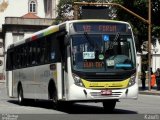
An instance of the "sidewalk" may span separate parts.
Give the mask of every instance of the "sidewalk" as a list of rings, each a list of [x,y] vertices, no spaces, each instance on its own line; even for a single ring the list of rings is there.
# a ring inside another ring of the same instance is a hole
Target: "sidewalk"
[[[155,85],[149,92],[148,83],[148,79],[146,79],[146,88],[144,91],[142,88],[142,84],[140,79],[138,80],[139,90],[139,94],[150,95],[155,95],[160,96],[160,90],[157,90],[157,87],[155,83]]]
[[[145,90],[143,90],[140,86],[139,89],[139,94],[150,95],[156,95],[160,96],[160,91],[159,89],[158,91],[156,86],[154,87],[149,91],[148,87],[147,86]]]

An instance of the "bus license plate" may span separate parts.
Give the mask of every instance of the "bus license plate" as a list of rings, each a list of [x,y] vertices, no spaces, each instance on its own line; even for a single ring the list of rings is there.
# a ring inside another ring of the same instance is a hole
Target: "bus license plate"
[[[101,93],[101,95],[112,95],[112,90],[102,90]]]

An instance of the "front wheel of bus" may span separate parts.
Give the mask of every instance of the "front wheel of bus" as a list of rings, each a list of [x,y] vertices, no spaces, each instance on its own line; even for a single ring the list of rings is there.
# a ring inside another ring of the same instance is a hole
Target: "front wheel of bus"
[[[21,86],[20,86],[18,90],[18,102],[21,106],[24,102],[23,93],[23,90]]]
[[[59,104],[58,99],[56,87],[53,92],[52,99],[54,109],[55,108],[57,108]]]
[[[103,106],[106,112],[112,112],[114,109],[116,105],[116,100],[108,100],[110,101],[105,101],[103,102]]]

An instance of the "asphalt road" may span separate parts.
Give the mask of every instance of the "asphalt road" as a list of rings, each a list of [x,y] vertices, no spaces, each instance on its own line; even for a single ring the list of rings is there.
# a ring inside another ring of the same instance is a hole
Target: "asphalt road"
[[[19,114],[36,115],[41,116],[40,118],[44,117],[46,115],[57,115],[61,117],[63,117],[67,118],[63,115],[86,115],[90,115],[87,117],[92,117],[92,119],[93,120],[97,117],[98,115],[102,115],[101,116],[100,118],[98,117],[99,120],[102,116],[107,114],[103,108],[101,103],[76,103],[69,107],[63,107],[59,109],[53,109],[52,103],[47,101],[40,101],[28,100],[26,104],[24,106],[20,106],[17,101],[17,99],[8,98],[6,91],[6,88],[1,83],[0,88],[0,113],[2,116],[2,117],[6,115],[6,114],[10,114],[19,115]],[[122,115],[133,115],[139,116],[144,119],[145,115],[151,114],[155,114],[159,116],[156,118],[160,119],[160,116],[157,114],[160,114],[160,96],[150,95],[139,95],[139,98],[136,100],[124,99],[117,103],[115,110],[111,113],[110,113],[112,118],[113,115],[111,114]],[[94,117],[92,116],[97,115],[96,117]],[[80,116],[79,120],[80,118],[83,116]]]

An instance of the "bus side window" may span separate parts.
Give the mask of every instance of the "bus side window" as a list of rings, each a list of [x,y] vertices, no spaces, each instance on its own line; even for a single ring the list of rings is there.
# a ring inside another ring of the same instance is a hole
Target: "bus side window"
[[[18,60],[19,58],[18,63],[18,68],[21,68],[22,66],[22,53],[21,46],[19,46],[18,49]]]
[[[40,43],[41,39],[39,40],[37,40],[36,43],[36,49],[37,47],[36,52],[36,60],[38,65],[40,65],[40,61],[41,53],[41,47]]]
[[[15,60],[14,58],[15,64],[15,68],[16,70],[19,66],[19,55],[18,48],[15,48]]]
[[[44,45],[44,38],[41,38],[38,42],[38,49],[39,47],[38,52],[38,57],[39,61],[38,59],[39,63],[40,64],[44,64],[44,58],[45,60],[44,56],[45,58],[44,53],[45,50]],[[43,40],[42,41],[42,39],[43,39]]]
[[[36,50],[37,52],[36,43],[38,41],[34,41],[32,45],[32,64],[34,67],[37,63],[37,59]]]
[[[29,43],[28,50],[28,66],[32,65],[31,64],[31,59],[32,49],[30,44]]]
[[[19,49],[20,55],[20,60],[21,58],[20,64],[20,68],[23,68],[24,66],[25,59],[24,56],[25,52],[24,49],[24,45],[21,45]]]
[[[13,62],[13,69],[17,68],[16,67],[17,61],[16,60],[17,56],[15,48],[14,47],[13,55],[14,53]]]
[[[49,38],[48,42],[50,43],[49,49],[50,48],[49,50],[48,48],[49,55],[48,53],[49,57],[49,61],[53,63],[58,61],[59,60],[60,52],[58,48],[59,48],[58,39],[57,40],[55,35],[51,35]]]
[[[37,49],[37,64],[40,64],[40,57],[41,55],[40,50],[40,46],[38,44]]]
[[[60,36],[56,38],[57,44],[56,48],[57,50],[58,58],[57,56],[57,61],[62,62],[63,61],[64,63],[65,59],[65,53],[66,49],[64,45],[64,40],[65,36]]]
[[[54,49],[51,49],[51,55],[50,56],[51,62],[55,60],[55,58],[56,54]]]
[[[44,64],[44,58],[45,60],[44,56],[45,50],[44,48],[41,48],[41,56],[40,60],[41,64]]]
[[[8,50],[7,53],[7,60],[6,64],[7,62],[6,69],[7,71],[10,70],[14,69],[13,68],[14,63],[13,62],[13,51],[12,50]]]
[[[26,44],[24,47],[24,57],[23,55],[24,59],[24,67],[27,67],[28,57],[28,53],[27,55],[28,50],[28,46]]]
[[[22,52],[21,45],[19,48],[19,60],[20,58],[19,64],[19,68],[22,68],[22,64],[23,60],[22,55],[23,53]]]
[[[45,37],[44,44],[44,59],[45,57],[44,61],[45,65],[47,63],[49,63],[49,46],[50,48],[49,43],[49,37]]]
[[[26,46],[26,67],[30,66],[29,65],[29,48],[30,50],[28,43]]]

